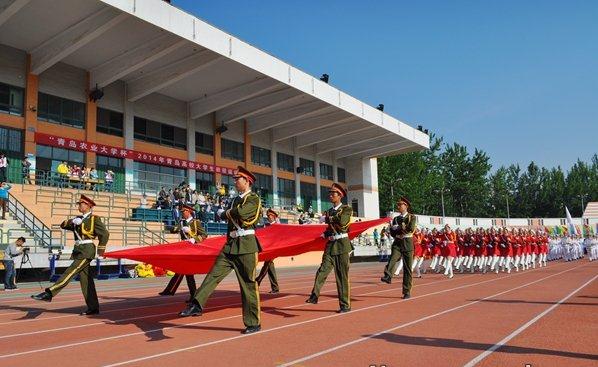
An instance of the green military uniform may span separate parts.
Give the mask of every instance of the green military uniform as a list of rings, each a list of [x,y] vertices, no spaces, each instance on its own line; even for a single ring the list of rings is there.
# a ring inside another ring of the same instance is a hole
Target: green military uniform
[[[264,263],[256,279],[256,280],[260,286],[261,282],[267,273],[271,286],[271,293],[279,293],[279,288],[275,266],[273,260],[268,260],[264,262]],[[269,226],[273,223],[278,223],[275,221],[271,223],[269,222],[265,222],[265,226]]]
[[[258,257],[261,247],[254,233],[238,236],[239,229],[253,231],[261,213],[261,200],[257,194],[250,191],[234,199],[230,208],[221,214],[221,218],[228,221],[226,243],[210,271],[206,276],[195,294],[195,299],[199,305],[203,309],[209,297],[216,287],[230,272],[234,270],[240,286],[242,299],[243,321],[247,328],[260,326],[260,303],[258,287],[256,280],[256,268]]]
[[[183,220],[171,229],[171,233],[179,233],[181,240],[188,240],[193,239],[194,243],[198,243],[207,238],[207,233],[199,220],[190,217],[189,220]],[[196,286],[194,275],[192,274],[185,275],[176,273],[171,279],[164,290],[159,294],[164,295],[174,295],[176,291],[181,283],[183,278],[186,278],[191,297],[195,296]],[[184,227],[189,227],[189,233],[185,233],[183,230]]]
[[[396,271],[397,263],[402,257],[403,261],[403,295],[410,295],[412,284],[412,273],[413,253],[414,249],[412,236],[416,228],[417,221],[417,217],[409,212],[404,216],[398,215],[392,220],[390,232],[394,239],[392,246],[390,259],[385,267],[383,281],[390,283],[393,275]]]
[[[324,251],[321,264],[317,271],[314,284],[310,298],[317,301],[321,288],[325,282],[328,275],[334,269],[339,300],[341,310],[350,310],[349,262],[350,252],[353,251],[353,247],[348,237],[348,232],[353,209],[350,206],[341,204],[338,208],[330,208],[326,213],[326,221],[328,228],[324,234],[329,240]],[[342,237],[334,240],[333,236]]]
[[[103,256],[109,237],[109,233],[99,217],[90,213],[77,217],[82,219],[81,225],[75,225],[72,219],[63,221],[60,226],[63,229],[73,231],[76,241],[71,257],[74,261],[66,270],[56,282],[56,283],[45,290],[54,297],[65,287],[74,276],[80,273],[80,284],[85,301],[89,310],[99,311],[99,304],[91,270],[90,263],[96,256],[96,248],[92,240],[97,237],[99,241],[97,248],[97,252],[98,256]]]

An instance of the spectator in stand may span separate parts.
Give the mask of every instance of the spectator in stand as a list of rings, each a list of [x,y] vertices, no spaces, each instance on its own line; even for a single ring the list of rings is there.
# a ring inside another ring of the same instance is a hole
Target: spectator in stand
[[[68,177],[70,170],[69,166],[68,166],[66,161],[63,161],[57,166],[56,171],[58,175],[60,187],[64,187],[67,181],[68,181]]]
[[[98,173],[96,169],[92,167],[89,172],[89,177],[93,180],[98,180],[99,178]]]
[[[25,184],[25,182],[28,182],[31,186],[32,182],[30,178],[30,173],[31,161],[30,163],[27,156],[25,156],[21,162],[22,168],[22,179],[23,179],[22,183]]]
[[[10,185],[3,181],[3,182],[0,183],[0,205],[2,209],[2,220],[6,219],[5,215],[7,208],[8,202],[8,198],[9,190],[11,189],[11,185]]]
[[[148,208],[148,204],[147,197],[146,193],[143,193],[142,198],[140,200],[140,207],[144,209]]]
[[[0,153],[0,182],[4,182],[8,180],[8,176],[7,171],[9,163],[7,158],[4,153]]]
[[[108,169],[109,170],[106,170],[104,179],[105,181],[105,191],[110,191],[110,193],[113,189],[114,176],[114,172]]]

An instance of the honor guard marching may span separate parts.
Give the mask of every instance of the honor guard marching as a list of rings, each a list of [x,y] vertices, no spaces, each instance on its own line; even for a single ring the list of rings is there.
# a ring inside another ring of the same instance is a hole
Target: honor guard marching
[[[109,234],[100,218],[92,213],[92,208],[97,205],[93,200],[82,194],[77,204],[78,206],[78,211],[82,214],[74,218],[66,220],[61,223],[60,228],[74,232],[75,242],[71,257],[74,261],[54,284],[41,293],[36,295],[31,296],[33,299],[50,302],[70,281],[75,275],[80,274],[80,284],[87,307],[80,315],[88,315],[99,314],[99,304],[93,279],[91,272],[90,265],[91,261],[96,257],[96,247],[93,240],[97,238],[99,242],[97,246],[97,256],[103,256],[109,238]]]
[[[193,218],[194,208],[188,205],[182,205],[181,209],[182,219],[180,223],[176,225],[171,229],[171,233],[179,233],[181,240],[194,244],[202,242],[207,237],[207,233],[202,226],[200,220]],[[190,292],[190,296],[187,302],[191,302],[196,290],[196,285],[194,275],[192,274],[185,275],[176,273],[171,279],[166,287],[159,295],[165,296],[170,295],[174,295],[176,291],[181,283],[183,278],[186,278],[187,284]]]
[[[258,254],[262,249],[255,234],[255,226],[261,214],[261,202],[259,196],[251,191],[251,186],[257,178],[251,173],[239,165],[237,173],[234,177],[236,190],[239,194],[231,203],[230,208],[220,214],[220,218],[228,221],[227,236],[226,242],[209,273],[207,274],[188,307],[179,314],[183,317],[200,315],[209,297],[216,287],[231,271],[235,271],[240,286],[242,299],[243,320],[246,327],[242,334],[250,334],[261,330],[260,319],[260,303],[258,287],[255,277]]]
[[[343,313],[351,310],[350,299],[349,268],[349,262],[350,252],[354,250],[349,238],[348,234],[352,213],[352,208],[347,205],[343,205],[341,201],[346,195],[345,188],[334,182],[329,190],[329,198],[333,206],[319,219],[329,225],[323,235],[328,241],[324,251],[321,264],[317,271],[313,288],[310,297],[305,301],[308,303],[317,304],[321,288],[325,282],[328,275],[334,268],[340,308],[338,312]]]
[[[404,264],[403,283],[403,298],[406,299],[410,298],[412,283],[412,266],[414,249],[412,236],[416,228],[417,220],[416,215],[409,213],[410,203],[407,198],[403,197],[398,200],[398,205],[399,215],[392,219],[390,231],[394,240],[391,251],[391,256],[387,265],[384,271],[384,275],[380,281],[390,284],[392,280],[392,275],[394,274],[398,260],[402,259]]]
[[[266,260],[256,280],[259,286],[267,273],[271,286],[271,291],[268,293],[275,294],[279,293],[279,287],[275,268],[273,260]],[[269,208],[266,213],[267,219],[265,226],[271,225],[275,223],[280,223],[277,212]]]

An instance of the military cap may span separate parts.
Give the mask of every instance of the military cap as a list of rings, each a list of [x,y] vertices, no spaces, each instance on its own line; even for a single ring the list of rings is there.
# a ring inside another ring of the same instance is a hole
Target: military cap
[[[409,207],[411,207],[410,201],[405,197],[403,196],[401,197],[400,197],[397,203],[399,204],[404,203]]]
[[[331,192],[336,192],[342,197],[346,197],[347,194],[345,189],[339,184],[337,183],[333,183],[328,191]]]
[[[190,205],[184,204],[185,205],[181,205],[181,211],[184,210],[188,210],[192,212],[195,212],[195,208],[194,207]]]
[[[272,215],[276,217],[277,218],[279,216],[277,212],[270,208],[266,211],[266,215]]]
[[[249,182],[251,184],[253,184],[256,180],[256,176],[242,166],[237,166],[237,171],[233,177],[236,178],[242,177],[246,178]]]
[[[81,193],[80,199],[76,202],[77,204],[81,203],[85,203],[89,205],[91,207],[96,206],[96,203],[90,198],[82,194]]]

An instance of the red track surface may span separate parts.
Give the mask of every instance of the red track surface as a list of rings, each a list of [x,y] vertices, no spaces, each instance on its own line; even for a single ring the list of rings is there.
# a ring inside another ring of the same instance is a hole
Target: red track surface
[[[156,297],[166,282],[166,278],[107,281],[97,282],[102,314],[96,317],[82,317],[77,315],[84,305],[78,284],[72,284],[49,304],[30,300],[29,295],[37,291],[34,287],[0,295],[0,366],[104,366],[108,365],[147,366],[193,365],[212,366],[265,366],[288,365],[313,366],[460,366],[464,365],[501,366],[596,366],[598,359],[595,337],[598,333],[598,263],[584,261],[551,263],[547,267],[513,274],[459,275],[450,280],[435,274],[416,280],[411,299],[402,301],[400,279],[389,285],[379,283],[383,264],[353,264],[351,271],[352,313],[337,314],[338,302],[332,273],[317,306],[304,303],[312,287],[315,269],[278,271],[282,293],[276,296],[262,295],[262,332],[246,336],[239,334],[243,327],[238,289],[234,276],[227,278],[212,296],[203,317],[178,318],[177,313],[185,307],[186,288],[184,283],[175,297]],[[270,290],[266,279],[262,291]]]

